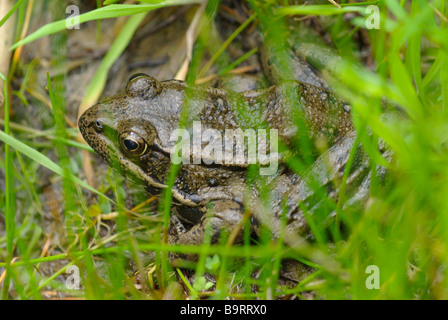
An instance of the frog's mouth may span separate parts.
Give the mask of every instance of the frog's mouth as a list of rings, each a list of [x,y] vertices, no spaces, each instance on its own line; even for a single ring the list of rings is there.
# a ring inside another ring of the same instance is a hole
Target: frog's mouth
[[[166,189],[168,187],[165,183],[155,180],[152,176],[147,174],[143,168],[137,164],[131,161],[122,154],[120,149],[114,143],[109,143],[110,156],[106,158],[102,154],[102,158],[113,168],[137,184],[141,184],[145,185],[145,188],[153,194],[159,194],[162,189]],[[176,188],[174,187],[170,190],[173,194],[173,198],[182,204],[192,207],[198,206],[200,203],[199,197],[190,196],[186,197],[184,193]]]

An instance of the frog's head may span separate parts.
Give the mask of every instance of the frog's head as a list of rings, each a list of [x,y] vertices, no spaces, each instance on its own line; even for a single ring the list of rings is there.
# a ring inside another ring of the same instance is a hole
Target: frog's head
[[[171,165],[170,152],[173,143],[169,140],[171,132],[177,127],[178,119],[184,95],[181,82],[170,83],[170,84],[158,81],[152,77],[142,74],[138,74],[131,77],[126,87],[125,92],[105,99],[85,111],[79,119],[79,128],[85,140],[109,165],[126,175],[139,182],[143,182],[149,189],[158,189],[166,187],[165,182]]]

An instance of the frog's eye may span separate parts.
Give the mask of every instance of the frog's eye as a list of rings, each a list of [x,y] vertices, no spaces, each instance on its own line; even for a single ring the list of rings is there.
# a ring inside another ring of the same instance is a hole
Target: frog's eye
[[[137,73],[133,75],[129,78],[128,82],[129,82],[137,78],[143,77],[147,77],[147,75],[143,73]]]
[[[134,97],[139,97],[146,100],[154,97],[158,95],[162,90],[162,86],[160,82],[154,78],[145,74],[139,73],[130,77],[126,89],[126,93]]]
[[[124,132],[124,133],[120,135],[120,144],[122,149],[126,152],[132,155],[139,156],[141,156],[146,153],[148,149],[148,145],[144,139],[143,139],[138,135],[134,132]]]

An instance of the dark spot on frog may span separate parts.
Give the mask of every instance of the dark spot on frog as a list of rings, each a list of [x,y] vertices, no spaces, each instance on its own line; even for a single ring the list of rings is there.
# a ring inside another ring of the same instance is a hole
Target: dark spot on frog
[[[208,185],[211,187],[213,187],[218,185],[218,180],[214,178],[210,178],[208,181]]]

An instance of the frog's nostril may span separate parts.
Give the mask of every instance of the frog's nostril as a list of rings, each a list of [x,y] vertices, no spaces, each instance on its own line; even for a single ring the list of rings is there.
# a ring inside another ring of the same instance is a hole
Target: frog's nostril
[[[95,122],[95,130],[99,132],[102,131],[103,127],[102,123],[100,123],[102,122],[98,120],[96,121]]]

